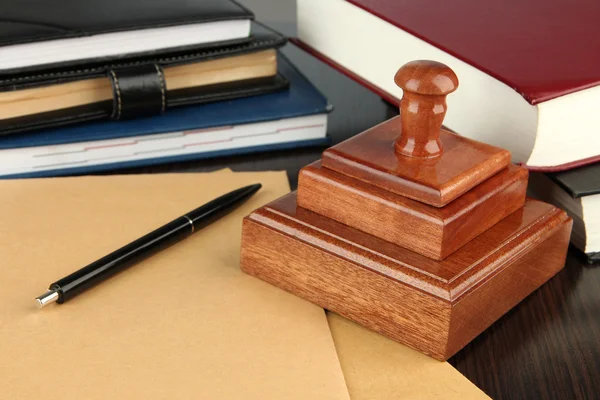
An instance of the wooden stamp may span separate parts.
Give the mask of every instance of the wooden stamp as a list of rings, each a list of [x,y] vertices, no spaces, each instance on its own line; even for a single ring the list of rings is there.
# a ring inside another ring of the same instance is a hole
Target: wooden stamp
[[[298,192],[290,194],[255,211],[244,220],[241,259],[242,270],[350,319],[364,326],[440,360],[449,358],[510,309],[563,268],[573,222],[564,212],[550,205],[525,198],[527,170],[510,164],[510,154],[505,150],[463,138],[441,128],[446,109],[445,97],[458,87],[458,79],[449,67],[433,61],[417,61],[406,64],[396,73],[395,82],[404,89],[400,115],[325,151],[321,161],[307,166],[300,172]]]

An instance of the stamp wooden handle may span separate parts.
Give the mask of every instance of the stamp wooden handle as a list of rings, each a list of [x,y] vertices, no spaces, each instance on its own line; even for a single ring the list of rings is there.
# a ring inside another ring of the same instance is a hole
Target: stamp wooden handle
[[[440,130],[446,111],[446,95],[453,92],[458,86],[458,79],[454,72],[447,66],[439,62],[424,60],[420,60],[407,63],[400,68],[395,76],[395,83],[403,89],[403,96],[400,105],[402,132],[395,144],[395,151],[400,155],[422,158],[438,157],[443,151],[442,145],[439,139]]]

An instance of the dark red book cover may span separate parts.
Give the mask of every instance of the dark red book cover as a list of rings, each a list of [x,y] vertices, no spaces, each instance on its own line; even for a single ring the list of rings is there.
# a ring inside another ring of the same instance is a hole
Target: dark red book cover
[[[360,76],[341,65],[325,55],[321,53],[297,38],[290,38],[289,40],[296,45],[315,57],[352,79],[381,97],[384,100],[394,105],[399,106],[400,100],[386,91],[366,80]],[[595,163],[600,162],[600,155],[588,158],[587,158],[564,164],[547,167],[532,167],[527,165],[523,165],[532,171],[549,172],[555,172],[567,170],[578,167]]]
[[[600,0],[516,0],[500,1],[466,0],[346,0],[351,3],[462,60],[515,89],[532,105],[600,84]]]
[[[502,1],[462,0],[447,1],[441,0],[345,0],[460,59],[511,87],[533,105],[581,90],[600,85],[600,0],[518,0]],[[298,39],[290,39],[297,45],[379,95],[388,102],[397,105],[399,100],[386,91],[364,79]],[[530,169],[549,172],[565,170],[600,161],[600,155],[566,164],[549,167],[535,167]]]

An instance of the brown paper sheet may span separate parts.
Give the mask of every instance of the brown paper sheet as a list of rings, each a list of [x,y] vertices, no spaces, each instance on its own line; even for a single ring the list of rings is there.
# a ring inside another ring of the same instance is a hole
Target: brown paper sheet
[[[2,399],[58,398],[63,399],[349,399],[325,315],[322,309],[244,274],[238,269],[242,217],[261,205],[289,191],[285,173],[236,173],[222,171],[216,173],[97,177],[0,181],[0,388]],[[228,191],[255,182],[261,182],[265,187],[247,203],[232,214],[170,248],[116,276],[67,303],[37,310],[33,301],[49,284],[168,221]]]
[[[442,399],[446,400],[489,399],[485,394],[447,363],[438,361],[366,329],[334,313],[328,313],[327,316],[349,392],[352,400],[384,399],[388,400],[403,399]]]

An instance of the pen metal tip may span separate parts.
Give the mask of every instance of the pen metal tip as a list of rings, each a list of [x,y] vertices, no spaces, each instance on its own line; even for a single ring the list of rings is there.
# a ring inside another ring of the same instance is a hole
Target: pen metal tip
[[[37,307],[41,309],[49,304],[56,302],[59,298],[59,293],[55,290],[50,290],[40,296],[36,297],[35,302]]]

